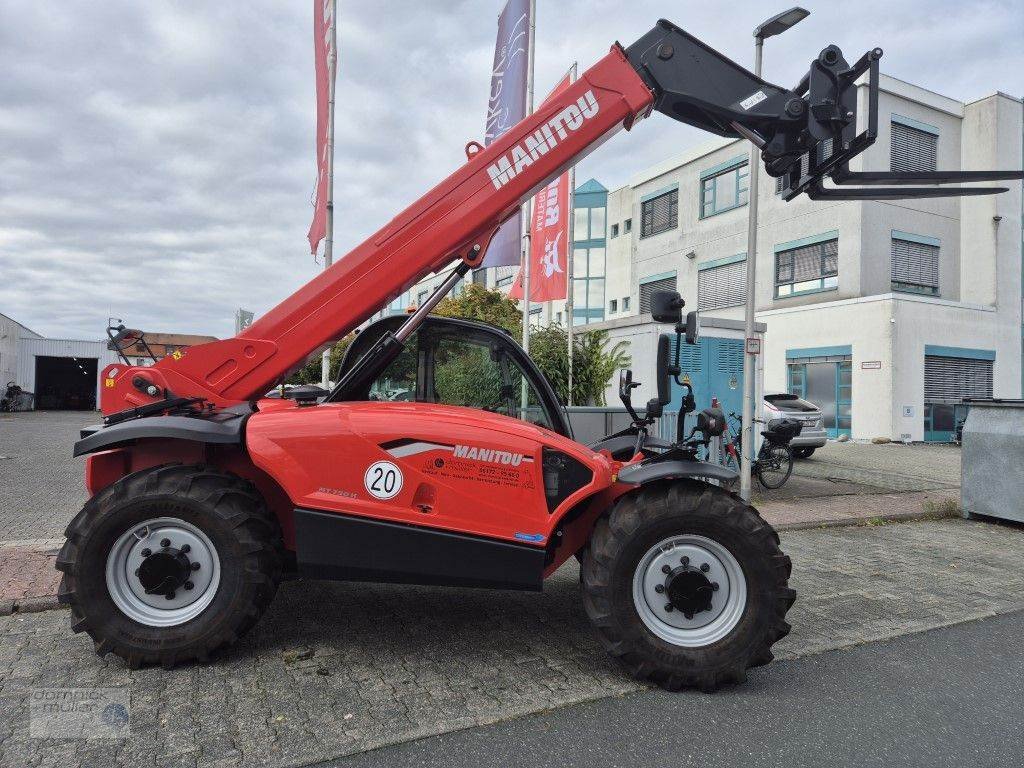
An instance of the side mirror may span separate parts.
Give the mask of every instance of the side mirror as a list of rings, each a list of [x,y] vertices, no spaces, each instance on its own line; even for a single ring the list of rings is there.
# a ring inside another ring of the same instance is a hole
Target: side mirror
[[[685,339],[687,344],[694,345],[698,343],[699,339],[699,315],[698,311],[691,311],[686,315],[685,334]]]
[[[632,377],[632,373],[631,369],[620,369],[619,390],[619,396],[621,401],[626,402],[631,399],[631,391],[633,387]]]
[[[658,339],[656,358],[657,392],[657,402],[662,406],[669,404],[671,400],[669,367],[670,339],[669,334],[661,334]]]
[[[682,319],[681,310],[685,303],[677,292],[671,291],[654,291],[651,296],[651,314],[654,321],[660,323],[679,324]]]

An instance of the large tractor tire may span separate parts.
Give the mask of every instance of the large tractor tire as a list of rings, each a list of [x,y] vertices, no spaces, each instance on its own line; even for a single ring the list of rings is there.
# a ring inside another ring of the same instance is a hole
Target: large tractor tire
[[[692,481],[655,483],[622,497],[597,523],[583,558],[582,577],[584,606],[606,650],[621,661],[632,675],[673,691],[692,686],[709,692],[724,684],[745,681],[746,670],[772,661],[771,646],[791,631],[784,618],[796,595],[787,585],[791,570],[791,560],[780,551],[777,533],[754,510],[735,495],[713,486]]]
[[[252,627],[274,597],[281,575],[282,543],[279,526],[252,485],[237,477],[204,466],[166,465],[130,474],[93,497],[70,523],[55,567],[63,573],[58,599],[71,607],[73,631],[89,633],[100,656],[112,651],[133,668],[158,663],[168,668],[181,661],[205,660],[216,651],[233,643]]]

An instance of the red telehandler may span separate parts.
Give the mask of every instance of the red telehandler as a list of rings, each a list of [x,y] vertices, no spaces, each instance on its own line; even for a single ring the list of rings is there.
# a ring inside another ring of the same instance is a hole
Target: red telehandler
[[[653,320],[676,325],[676,359],[671,363],[669,335],[659,338],[656,396],[640,418],[630,404],[631,374],[624,373],[619,393],[635,418],[632,428],[589,447],[576,442],[549,383],[507,333],[483,324],[429,316],[434,305],[482,258],[497,227],[538,189],[611,135],[656,111],[722,136],[746,138],[760,147],[767,173],[784,179],[784,199],[886,199],[996,193],[1003,188],[947,188],[940,183],[1022,178],[1020,171],[895,174],[851,171],[848,162],[872,143],[877,133],[878,48],[849,65],[836,46],[825,47],[793,90],[767,83],[670,23],[662,21],[628,49],[617,45],[572,84],[485,149],[471,142],[463,166],[339,261],[234,338],[189,348],[148,368],[114,364],[103,370],[102,425],[84,430],[74,454],[86,456],[85,482],[92,498],[70,523],[56,566],[63,574],[59,599],[70,606],[73,631],[89,633],[99,654],[114,652],[131,666],[201,660],[238,639],[260,618],[284,576],[532,590],[573,555],[580,559],[583,603],[603,645],[633,674],[673,690],[692,685],[709,691],[772,659],[771,646],[791,629],[784,618],[796,595],[787,585],[792,566],[775,533],[754,508],[725,489],[735,473],[698,460],[698,449],[723,428],[720,411],[700,412],[687,438],[682,428],[693,397],[685,397],[675,443],[648,436],[647,428],[668,402],[669,376],[679,373],[679,337],[695,342],[696,317],[683,318],[678,293],[655,296]],[[286,400],[262,397],[315,350],[348,333],[413,283],[455,261],[458,266],[413,315],[377,322],[358,336],[344,359],[339,381],[326,398],[299,391]],[[408,401],[386,399],[395,381]]]

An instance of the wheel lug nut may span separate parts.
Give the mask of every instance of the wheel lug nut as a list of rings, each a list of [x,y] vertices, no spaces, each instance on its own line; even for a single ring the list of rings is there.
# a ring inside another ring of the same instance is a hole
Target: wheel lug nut
[[[169,539],[165,538],[163,539],[162,539],[160,543],[161,547],[166,548],[170,547],[171,543]]]
[[[195,562],[191,563],[191,568],[194,572],[200,569],[201,565],[199,562]]]
[[[700,567],[701,571],[707,573],[710,569],[710,567],[708,563],[702,563]]]
[[[666,564],[667,565],[663,565],[661,569],[662,573],[667,574],[665,575],[670,574],[672,570],[670,566]]]
[[[175,597],[175,593],[176,592],[172,591],[165,595],[166,600],[173,600]]]
[[[191,590],[195,587],[194,586],[193,582],[189,581],[185,581],[184,588],[187,590]]]
[[[656,584],[654,588],[656,592],[660,594],[664,592],[666,590],[665,589],[664,585],[660,584]]]
[[[140,553],[142,557],[149,557],[152,553],[151,549],[147,548],[143,548]]]
[[[711,586],[713,591],[718,591],[720,587],[719,583],[716,582],[712,582]]]
[[[688,556],[683,556],[681,559],[681,564],[684,566],[688,566],[690,561],[690,560]]]
[[[180,549],[180,553],[186,554],[191,551],[190,550],[190,545],[186,544],[184,544]]]
[[[674,610],[674,606],[670,603],[665,605],[665,611],[667,612],[671,612]]]

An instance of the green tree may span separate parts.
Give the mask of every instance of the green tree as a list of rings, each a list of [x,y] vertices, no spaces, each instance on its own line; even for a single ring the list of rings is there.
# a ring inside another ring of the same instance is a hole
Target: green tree
[[[484,322],[507,329],[517,340],[522,336],[522,313],[516,301],[509,299],[503,292],[473,283],[467,283],[460,295],[447,297],[438,304],[433,313],[441,316],[460,318]]]
[[[319,352],[308,358],[304,366],[295,371],[286,379],[285,383],[294,385],[307,384],[320,384],[322,380],[322,356]],[[331,347],[330,360],[330,370],[332,379],[336,378],[346,351],[357,334],[350,333]]]
[[[608,383],[619,369],[630,365],[630,358],[625,349],[627,345],[623,340],[611,346],[608,332],[604,330],[576,331],[573,336],[573,405],[606,406],[605,390]],[[530,338],[530,355],[551,382],[560,401],[567,402],[568,376],[567,331],[559,325],[552,325],[546,328],[534,330]]]

